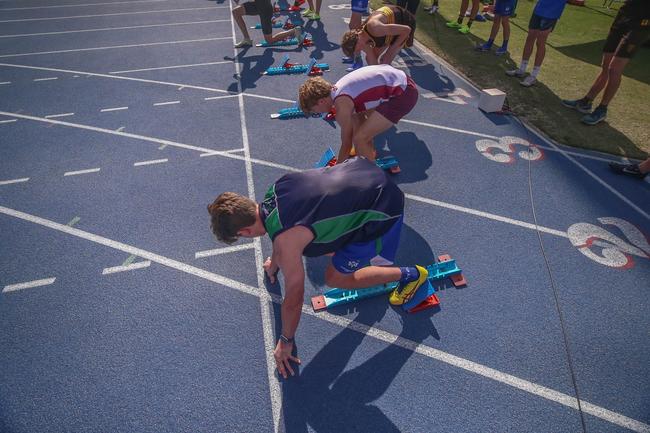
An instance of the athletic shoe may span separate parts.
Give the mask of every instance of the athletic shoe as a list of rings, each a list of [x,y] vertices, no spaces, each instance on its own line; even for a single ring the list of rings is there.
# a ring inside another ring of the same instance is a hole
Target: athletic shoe
[[[610,162],[609,165],[610,169],[616,173],[625,175],[636,178],[642,180],[649,174],[641,172],[638,164],[623,164],[615,162]]]
[[[320,21],[320,19],[321,19],[319,14],[316,14],[315,12],[307,16],[305,17],[307,17],[309,21]]]
[[[491,50],[492,44],[490,44],[487,42],[483,44],[478,44],[475,46],[475,50],[481,52],[488,52]]]
[[[517,68],[518,69],[509,70],[505,71],[505,74],[509,76],[514,77],[523,78],[526,74],[526,72],[521,70]]]
[[[390,293],[389,302],[394,305],[401,305],[407,303],[413,296],[419,287],[427,281],[428,271],[424,268],[418,265],[416,265],[419,275],[418,279],[405,284],[399,284],[397,288]]]
[[[238,43],[237,43],[233,46],[236,48],[242,48],[249,47],[253,45],[253,41],[250,39],[244,39]]]
[[[364,60],[360,57],[356,59],[352,65],[352,66],[346,69],[346,72],[351,72],[364,66],[363,61]]]
[[[310,15],[314,13],[316,11],[314,11],[309,8],[308,8],[302,12],[301,15],[304,16]]]
[[[537,80],[535,76],[529,75],[520,82],[521,85],[525,87],[530,87],[537,83]]]
[[[439,8],[439,7],[434,5],[429,8],[425,8],[424,10],[430,15],[432,15],[436,14]]]
[[[566,107],[575,109],[580,112],[586,114],[591,113],[592,109],[592,102],[584,98],[576,100],[561,100],[561,103]]]
[[[582,117],[581,121],[588,125],[595,125],[600,122],[606,119],[607,113],[607,108],[602,106],[598,106],[593,112]]]
[[[502,46],[495,51],[495,55],[497,56],[501,56],[508,53],[507,48],[507,47]]]
[[[355,63],[354,62],[355,58],[353,57],[344,56],[343,58],[342,56],[342,63],[349,64]]]
[[[458,28],[458,31],[463,34],[468,34],[470,31],[470,27],[466,25],[462,25],[462,26]]]
[[[486,18],[480,13],[476,15],[474,21],[479,22],[485,22],[486,20]]]
[[[451,22],[447,22],[446,25],[447,27],[457,29],[461,27],[461,23],[460,25],[457,21],[449,21]]]

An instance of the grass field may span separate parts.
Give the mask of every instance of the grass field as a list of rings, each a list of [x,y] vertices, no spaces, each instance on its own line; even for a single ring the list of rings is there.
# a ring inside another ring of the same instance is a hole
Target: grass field
[[[464,35],[445,26],[445,22],[458,17],[460,0],[440,0],[440,11],[434,17],[418,10],[416,38],[459,70],[480,88],[499,88],[507,93],[509,105],[514,112],[560,143],[635,158],[646,158],[650,152],[648,105],[650,98],[650,48],[642,47],[626,68],[620,89],[609,107],[607,121],[595,126],[585,126],[580,121],[581,114],[562,106],[559,100],[568,98],[575,99],[584,96],[599,71],[603,45],[616,12],[602,7],[600,0],[588,0],[585,7],[567,5],[562,17],[547,42],[546,56],[536,85],[526,89],[514,78],[507,77],[503,71],[519,65],[530,18],[535,4],[534,0],[519,0],[515,18],[511,18],[511,34],[508,55],[499,57],[492,54],[474,52],[474,46],[488,39],[492,22],[474,22],[472,34]],[[494,43],[500,47],[502,36],[501,30]],[[430,5],[430,0],[423,0],[421,7]],[[373,8],[381,4],[374,0]],[[534,52],[529,67],[531,72]]]

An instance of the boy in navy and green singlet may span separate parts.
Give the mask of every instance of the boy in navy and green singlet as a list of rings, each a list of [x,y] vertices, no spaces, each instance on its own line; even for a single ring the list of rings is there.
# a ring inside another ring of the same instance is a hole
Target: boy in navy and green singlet
[[[229,192],[221,194],[208,208],[211,218],[212,231],[219,240],[228,243],[234,242],[240,237],[253,238],[268,234],[273,243],[272,256],[265,261],[264,269],[273,283],[278,270],[282,270],[285,280],[285,294],[282,306],[282,332],[273,353],[281,376],[287,377],[287,371],[293,375],[289,360],[300,362],[291,353],[303,303],[305,274],[302,257],[333,256],[325,272],[326,284],[331,287],[358,289],[399,281],[399,285],[390,296],[390,303],[397,305],[407,302],[428,277],[424,267],[392,267],[397,249],[403,220],[404,194],[382,169],[364,158],[356,157],[331,167],[287,174],[271,185],[262,202],[258,204],[248,198]]]

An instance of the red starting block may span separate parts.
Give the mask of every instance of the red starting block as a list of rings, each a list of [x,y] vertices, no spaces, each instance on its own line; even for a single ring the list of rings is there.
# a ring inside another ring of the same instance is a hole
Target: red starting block
[[[334,121],[336,116],[335,108],[333,105],[332,107],[328,113],[326,114],[325,119],[327,121]]]

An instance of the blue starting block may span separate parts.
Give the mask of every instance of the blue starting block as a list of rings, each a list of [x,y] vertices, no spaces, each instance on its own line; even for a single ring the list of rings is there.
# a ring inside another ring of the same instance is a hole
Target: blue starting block
[[[276,21],[272,23],[272,28],[276,29],[281,28],[284,26],[284,23]],[[250,26],[251,29],[258,29],[256,30],[262,29],[262,27],[260,23],[258,23],[254,26]]]
[[[270,44],[266,41],[261,42],[263,43],[256,44],[256,47],[268,47],[283,46],[287,46],[298,45],[299,43],[297,38],[291,38],[289,39],[275,42],[271,44]]]
[[[281,66],[270,67],[262,74],[267,75],[299,74],[305,73],[308,75],[313,72],[316,74],[329,69],[329,64],[325,63],[316,63],[316,59],[311,59],[309,64],[289,64],[289,55],[285,55],[281,62]]]
[[[394,174],[401,172],[398,161],[394,156],[388,156],[386,157],[376,159],[376,165],[383,170],[389,171]],[[330,165],[334,165],[330,162],[337,157],[334,152],[330,146],[321,157],[314,167],[317,168],[321,168]]]
[[[428,275],[428,281],[419,288],[411,300],[403,305],[404,310],[410,311],[436,292],[431,282],[452,276],[452,282],[457,286],[467,284],[461,274],[461,269],[457,266],[456,261],[452,259],[447,255],[441,255],[438,262],[434,263],[427,267]],[[321,295],[312,297],[311,302],[315,312],[317,311],[367,298],[389,293],[399,286],[397,282],[389,283],[362,289],[341,289],[335,288],[328,291]]]
[[[394,174],[401,172],[398,161],[394,156],[386,156],[388,157],[377,158],[376,161],[377,166],[384,170]]]
[[[320,117],[320,114],[307,114],[302,111],[299,107],[291,107],[289,108],[281,109],[278,113],[274,113],[269,116],[273,119],[286,119],[301,118]]]

